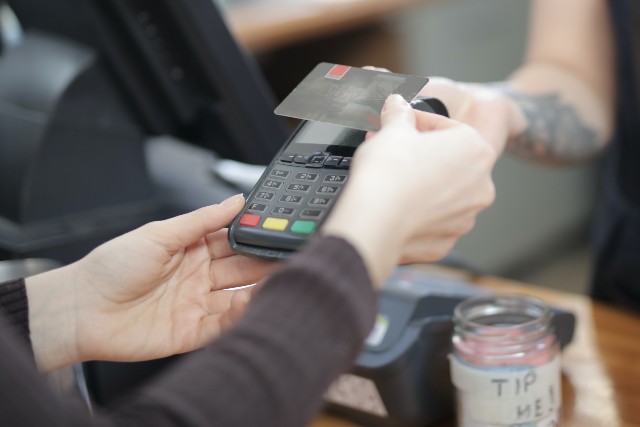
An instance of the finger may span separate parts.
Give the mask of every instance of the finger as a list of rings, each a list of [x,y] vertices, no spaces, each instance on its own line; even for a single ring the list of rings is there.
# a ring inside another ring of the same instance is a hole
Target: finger
[[[414,110],[402,96],[397,94],[394,94],[389,96],[386,100],[381,113],[381,121],[382,125],[381,130],[388,130],[389,128],[404,127],[416,128],[416,116]]]
[[[201,208],[195,211],[172,218],[166,220],[150,223],[140,229],[149,234],[146,237],[154,240],[170,250],[176,251],[192,244],[196,242],[207,235],[217,231],[228,225],[240,211],[244,203],[244,197],[240,194],[231,197],[219,204]]]
[[[438,114],[421,111],[415,111],[416,126],[419,131],[424,132],[431,131],[448,129],[464,125],[457,121]]]
[[[208,314],[213,315],[223,313],[231,309],[237,310],[241,308],[242,304],[249,301],[253,295],[255,286],[251,286],[242,288],[230,290],[216,290],[209,293],[207,302],[208,304]]]
[[[243,316],[253,297],[253,293],[251,288],[247,289],[242,289],[234,292],[229,309],[226,315],[226,324],[222,324],[223,328],[231,326],[234,324]]]
[[[453,90],[458,83],[448,78],[440,77],[429,77],[429,81],[427,85],[420,91],[418,96],[429,96],[438,98],[442,100],[451,100],[452,95],[456,95]]]
[[[222,313],[228,310],[231,304],[235,290],[214,290],[208,294],[207,299],[207,312],[209,315],[213,315]]]
[[[371,131],[367,131],[365,135],[365,141],[366,141],[374,137],[377,133],[378,132]]]
[[[255,283],[268,274],[277,264],[274,262],[256,258],[252,258],[241,255],[234,255],[234,256],[213,260],[210,266],[210,274],[214,289],[223,289],[247,285]]]
[[[385,68],[377,67],[369,65],[365,66],[362,68],[364,69],[376,71],[387,72],[387,73],[391,71],[390,70]]]
[[[214,337],[218,334],[227,330],[236,323],[244,314],[252,298],[252,292],[250,288],[233,291],[221,291],[213,292],[210,297],[211,300],[210,305],[212,310],[205,320],[205,328],[208,329],[207,334]],[[219,296],[216,294],[223,294]]]
[[[235,253],[232,249],[229,243],[228,238],[228,231],[227,227],[217,231],[206,236],[205,239],[209,254],[212,260],[219,259],[235,255]]]

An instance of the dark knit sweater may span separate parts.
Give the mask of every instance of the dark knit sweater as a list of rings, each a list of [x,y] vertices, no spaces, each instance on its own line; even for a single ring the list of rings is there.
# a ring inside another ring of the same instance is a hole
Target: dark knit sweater
[[[36,426],[170,426],[197,427],[201,426],[274,427],[306,426],[320,406],[323,393],[333,378],[349,369],[373,323],[376,310],[376,299],[365,266],[353,247],[343,240],[324,236],[314,242],[270,278],[255,298],[242,321],[231,331],[211,345],[184,358],[109,412],[100,412],[92,416],[77,402],[66,401],[52,394],[34,367],[31,354],[19,337],[28,334],[27,300],[23,280],[0,285],[0,332],[0,411],[3,425],[27,427]]]

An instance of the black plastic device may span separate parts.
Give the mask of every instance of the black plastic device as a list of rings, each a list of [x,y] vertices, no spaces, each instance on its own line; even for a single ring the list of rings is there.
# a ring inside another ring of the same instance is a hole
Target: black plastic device
[[[251,255],[276,259],[287,257],[305,243],[308,237],[318,230],[331,209],[348,179],[351,160],[356,149],[364,140],[366,132],[327,123],[303,121],[285,143],[252,190],[242,211],[234,220],[230,228],[229,239],[234,250]],[[442,102],[434,98],[419,98],[411,102],[413,107],[422,111],[448,115]]]

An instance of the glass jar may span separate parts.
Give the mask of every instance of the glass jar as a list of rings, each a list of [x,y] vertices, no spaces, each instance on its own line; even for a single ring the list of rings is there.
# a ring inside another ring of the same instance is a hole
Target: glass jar
[[[559,345],[551,322],[552,314],[548,306],[542,301],[532,297],[493,295],[469,299],[458,305],[454,312],[453,352],[450,358],[452,381],[457,391],[457,405],[458,427],[492,427],[496,426],[525,427],[549,427],[558,425],[561,402],[561,393]]]

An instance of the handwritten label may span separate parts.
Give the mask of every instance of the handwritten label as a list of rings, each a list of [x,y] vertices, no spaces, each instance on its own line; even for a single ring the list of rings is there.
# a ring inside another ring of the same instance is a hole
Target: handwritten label
[[[543,426],[556,426],[561,403],[560,360],[559,355],[547,364],[539,366],[522,366],[478,367],[467,364],[455,356],[451,356],[451,372],[452,380],[458,391],[460,425],[464,427],[525,425],[534,427]]]

